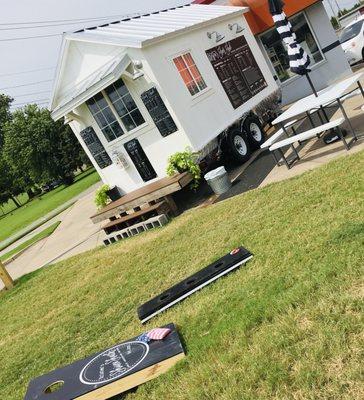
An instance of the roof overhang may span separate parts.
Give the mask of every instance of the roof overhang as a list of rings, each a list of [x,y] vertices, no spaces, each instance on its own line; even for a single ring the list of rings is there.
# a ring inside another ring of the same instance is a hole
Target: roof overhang
[[[86,78],[68,90],[59,103],[52,111],[51,115],[54,120],[57,120],[69,113],[108,86],[113,83],[123,75],[126,75],[135,79],[143,74],[139,71],[127,71],[132,64],[132,61],[126,53],[123,57],[115,59],[101,67]]]
[[[131,21],[109,27],[103,26],[98,28],[86,29],[82,32],[70,33],[65,34],[65,38],[68,42],[73,40],[82,42],[97,43],[116,46],[135,48],[142,48],[182,35],[187,32],[208,27],[212,24],[225,21],[249,12],[249,7],[211,6],[201,6],[195,5],[199,13],[196,15],[183,14],[173,17],[173,15],[169,17],[168,13],[158,17],[145,17],[145,22],[141,19],[133,18]],[[140,28],[136,34],[134,28]]]

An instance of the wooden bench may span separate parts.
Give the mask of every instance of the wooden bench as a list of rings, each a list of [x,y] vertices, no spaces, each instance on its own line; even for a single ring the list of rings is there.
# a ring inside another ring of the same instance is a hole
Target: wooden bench
[[[278,165],[278,158],[274,155],[274,151],[278,151],[280,154],[280,156],[284,161],[289,170],[294,162],[300,159],[298,154],[296,150],[296,157],[290,161],[286,158],[282,149],[287,146],[292,145],[298,142],[302,142],[311,139],[320,134],[328,130],[337,129],[339,135],[344,144],[348,151],[352,142],[348,144],[345,139],[340,127],[344,123],[345,119],[343,117],[338,119],[330,122],[302,133],[296,135],[278,142],[274,143],[269,149],[272,153]]]
[[[109,222],[101,228],[105,231],[105,233],[108,235],[114,232],[120,231],[147,220],[158,215],[163,214],[169,215],[171,211],[169,206],[166,201],[162,201],[148,207],[116,219]]]

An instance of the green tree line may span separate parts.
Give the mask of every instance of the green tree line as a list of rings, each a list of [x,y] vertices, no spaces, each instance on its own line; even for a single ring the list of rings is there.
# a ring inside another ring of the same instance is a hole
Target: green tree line
[[[42,185],[57,180],[70,185],[73,181],[74,172],[90,162],[77,139],[69,127],[61,121],[53,121],[48,110],[44,108],[40,108],[34,104],[30,104],[13,112],[10,109],[13,98],[0,93],[0,205],[12,200],[16,206],[20,206],[16,196],[26,192],[30,199],[39,192]]]

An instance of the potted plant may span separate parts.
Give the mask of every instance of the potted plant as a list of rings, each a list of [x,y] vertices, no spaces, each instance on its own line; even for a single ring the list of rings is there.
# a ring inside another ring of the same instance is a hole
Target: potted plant
[[[190,188],[197,189],[201,180],[201,170],[197,162],[197,154],[193,153],[189,150],[185,150],[184,152],[178,152],[169,157],[168,161],[167,172],[168,176],[172,176],[178,173],[189,172],[193,177],[193,181]]]

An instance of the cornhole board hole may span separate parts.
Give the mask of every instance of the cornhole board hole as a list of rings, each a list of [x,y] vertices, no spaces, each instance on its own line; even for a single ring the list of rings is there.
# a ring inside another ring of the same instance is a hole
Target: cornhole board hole
[[[138,308],[138,316],[143,324],[158,314],[184,299],[200,289],[221,277],[231,272],[244,264],[253,257],[253,254],[243,247],[239,247],[220,259],[186,279],[145,303]]]
[[[161,341],[152,341],[148,343],[138,340],[138,337],[134,338],[91,356],[32,380],[29,385],[24,400],[105,400],[124,392],[143,383],[155,378],[168,370],[184,357],[184,351],[174,324],[169,324],[164,327],[171,329],[171,333]]]

